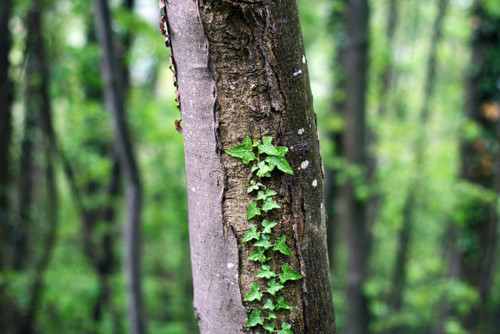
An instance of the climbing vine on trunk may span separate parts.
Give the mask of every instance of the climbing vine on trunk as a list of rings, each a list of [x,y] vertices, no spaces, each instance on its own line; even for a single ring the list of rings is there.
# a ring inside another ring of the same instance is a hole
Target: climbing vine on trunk
[[[278,193],[262,183],[263,178],[270,178],[273,171],[277,169],[284,173],[293,175],[293,171],[284,156],[288,151],[288,147],[275,147],[272,143],[272,137],[263,137],[261,141],[253,141],[247,136],[242,144],[225,151],[230,155],[241,159],[245,166],[254,161],[250,172],[251,174],[247,194],[257,194],[254,201],[250,201],[246,217],[247,221],[255,221],[258,217],[263,218],[259,227],[252,223],[242,239],[243,244],[252,241],[255,249],[249,256],[249,260],[260,263],[261,268],[256,277],[261,279],[260,285],[254,282],[251,284],[250,291],[244,298],[244,302],[251,303],[247,309],[251,313],[246,324],[247,327],[261,326],[270,333],[285,334],[293,334],[290,323],[281,322],[281,329],[277,330],[275,321],[277,317],[276,312],[291,310],[294,306],[287,302],[283,296],[278,296],[280,290],[284,288],[287,281],[300,280],[303,276],[290,268],[288,261],[282,265],[280,275],[276,268],[272,268],[269,262],[272,251],[279,256],[292,256],[291,251],[286,242],[286,236],[273,234],[273,228],[278,224],[265,218],[267,213],[272,210],[282,208],[273,198]],[[256,304],[257,301],[261,303],[265,297],[266,301],[263,305]],[[265,279],[267,281],[265,285],[261,281]]]

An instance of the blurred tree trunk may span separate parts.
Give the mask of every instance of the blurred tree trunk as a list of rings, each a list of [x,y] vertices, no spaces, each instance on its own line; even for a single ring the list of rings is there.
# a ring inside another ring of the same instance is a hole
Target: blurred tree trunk
[[[368,61],[369,27],[369,5],[367,0],[347,0],[343,15],[345,35],[341,46],[340,60],[343,71],[343,77],[345,88],[345,100],[343,104],[344,126],[342,137],[342,153],[345,160],[344,173],[350,174],[354,168],[362,172],[360,176],[366,182],[365,168],[367,163],[366,140],[366,100]],[[353,178],[349,176],[347,182],[340,187],[340,223],[346,234],[348,252],[347,277],[347,307],[346,334],[367,333],[369,321],[368,302],[367,298],[363,292],[368,273],[368,259],[371,241],[367,213],[367,200],[359,197]]]
[[[419,117],[419,123],[422,130],[417,135],[413,149],[415,156],[415,163],[414,174],[410,183],[406,200],[403,209],[403,217],[402,226],[398,236],[397,252],[396,259],[393,269],[391,290],[389,296],[389,306],[393,312],[398,312],[402,309],[404,292],[407,281],[407,268],[409,257],[410,249],[413,237],[414,211],[418,208],[415,199],[423,196],[421,187],[423,167],[425,156],[425,148],[428,138],[427,125],[430,117],[431,109],[431,101],[434,93],[436,80],[437,56],[437,48],[442,36],[442,28],[449,0],[439,0],[438,7],[438,12],[434,23],[426,74],[424,92],[424,99]],[[393,333],[399,333],[404,330],[399,325],[393,328]]]
[[[9,265],[7,253],[10,242],[10,222],[9,187],[11,179],[10,168],[10,146],[12,134],[12,116],[11,105],[13,98],[13,89],[9,74],[9,61],[8,57],[11,49],[11,35],[8,25],[10,20],[11,10],[11,4],[10,0],[5,0],[0,2],[0,272],[3,272],[5,268]],[[0,333],[6,333],[8,317],[6,313],[5,287],[5,283],[3,280],[0,284],[0,316]]]
[[[467,119],[480,128],[480,134],[475,138],[467,138],[462,142],[461,153],[462,162],[461,167],[461,177],[465,180],[486,190],[495,190],[498,194],[498,169],[494,167],[500,163],[499,154],[500,92],[498,86],[498,81],[500,77],[500,53],[499,49],[500,41],[500,18],[489,12],[484,1],[476,1],[473,7],[472,19],[473,25],[472,39],[471,43],[472,53],[468,78],[466,84],[466,94],[467,98],[465,112]],[[493,307],[489,305],[489,297],[492,283],[494,264],[498,259],[497,249],[498,239],[498,215],[495,201],[488,201],[483,198],[469,198],[467,206],[470,210],[464,225],[460,227],[459,238],[471,240],[466,247],[459,248],[461,273],[460,277],[472,286],[477,288],[480,296],[480,306],[473,307],[464,321],[466,329],[474,333],[483,333],[498,329],[493,327],[489,328],[486,320]]]
[[[291,263],[306,276],[302,280],[287,287],[288,302],[298,306],[288,314],[294,333],[336,333],[329,278],[322,176],[318,137],[297,10],[295,1],[287,0],[263,2],[183,0],[167,2],[167,12],[182,104],[192,264],[194,285],[194,307],[201,333],[256,333],[244,327],[248,317],[241,298],[250,290],[247,282],[254,280],[256,265],[248,259],[250,248],[240,242],[249,225],[245,219],[249,198],[246,192],[247,176],[251,170],[242,167],[241,163],[223,153],[224,149],[239,145],[246,135],[258,140],[263,136],[273,136],[275,144],[287,146],[290,150],[287,155],[296,176],[282,176],[271,179],[279,191],[278,199],[282,214],[277,229],[285,234],[292,251]]]
[[[125,249],[124,264],[127,281],[128,306],[127,315],[131,332],[135,334],[144,334],[146,330],[143,312],[142,298],[140,249],[141,233],[140,219],[142,208],[142,187],[129,129],[126,120],[122,71],[119,65],[119,59],[115,53],[115,47],[111,25],[111,15],[107,0],[95,0],[95,18],[97,33],[97,38],[102,51],[102,72],[106,83],[105,94],[106,105],[109,110],[113,120],[116,139],[116,146],[119,162],[126,181],[126,204],[127,212],[124,227],[124,245]]]
[[[56,144],[52,121],[49,91],[49,82],[50,74],[43,34],[42,14],[43,6],[41,1],[35,0],[30,8],[26,18],[27,34],[27,45],[26,50],[27,60],[25,97],[26,101],[26,121],[25,136],[23,146],[24,160],[21,156],[22,165],[27,169],[21,169],[20,186],[24,186],[23,179],[33,176],[35,163],[34,156],[42,148],[44,152],[45,162],[44,166],[36,167],[38,173],[43,171],[45,176],[43,180],[45,185],[44,197],[40,196],[39,200],[45,202],[39,204],[37,200],[38,211],[36,221],[31,216],[31,206],[35,205],[33,188],[29,189],[29,193],[23,194],[24,189],[20,188],[21,199],[27,200],[21,204],[22,213],[29,213],[25,216],[28,221],[22,220],[22,224],[34,224],[28,228],[34,235],[41,236],[40,252],[34,252],[27,258],[27,245],[22,245],[15,254],[14,262],[22,258],[23,262],[19,268],[23,268],[27,274],[31,272],[28,304],[23,316],[18,319],[19,327],[16,332],[20,334],[36,333],[36,320],[39,312],[44,284],[44,274],[49,264],[56,239],[58,203],[54,156],[56,151]],[[28,242],[30,236],[26,232],[22,236],[23,243]],[[38,145],[35,150],[34,144],[35,138]],[[27,172],[27,176],[23,175],[23,171]],[[42,189],[36,190],[42,192]]]
[[[396,28],[399,19],[398,6],[398,0],[390,0],[387,21],[386,39],[387,51],[387,61],[381,74],[380,75],[380,80],[382,84],[379,96],[379,101],[378,115],[382,116],[386,114],[388,102],[388,96],[392,82],[394,67],[394,44]]]

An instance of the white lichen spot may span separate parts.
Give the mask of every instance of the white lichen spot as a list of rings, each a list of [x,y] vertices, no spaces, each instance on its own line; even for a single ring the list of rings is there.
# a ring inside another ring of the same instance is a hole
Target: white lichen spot
[[[293,77],[296,78],[300,78],[298,77],[302,76],[303,73],[302,70],[298,69],[300,70],[297,70],[297,71],[293,73]]]
[[[227,267],[228,269],[232,269],[235,265],[232,263],[227,263]]]
[[[306,169],[308,167],[309,163],[309,162],[310,161],[306,160],[302,162],[300,167],[302,168],[300,169]]]
[[[196,192],[196,188],[195,189],[194,187],[190,189],[194,192]]]
[[[318,183],[316,178],[314,181],[313,179],[312,185],[313,187],[317,187]]]
[[[322,210],[324,206],[323,203],[323,202],[321,202],[320,207]]]
[[[303,55],[302,60],[303,64],[306,64],[306,59],[305,55]]]
[[[301,135],[306,131],[304,130],[306,129],[302,128],[298,130],[298,134]]]

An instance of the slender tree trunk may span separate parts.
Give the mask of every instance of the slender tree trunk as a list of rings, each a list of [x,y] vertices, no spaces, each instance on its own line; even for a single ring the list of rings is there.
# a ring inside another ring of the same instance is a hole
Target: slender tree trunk
[[[438,12],[434,24],[426,75],[424,93],[425,93],[422,107],[419,117],[419,123],[422,129],[414,143],[415,161],[414,175],[410,183],[407,196],[403,210],[403,220],[401,229],[398,238],[398,248],[392,276],[392,284],[389,299],[389,306],[393,312],[398,312],[402,309],[404,292],[406,287],[407,279],[406,274],[409,256],[413,235],[414,211],[416,208],[415,199],[421,197],[421,178],[425,154],[425,148],[428,134],[426,130],[431,110],[431,100],[433,96],[435,88],[437,61],[437,48],[441,39],[443,23],[449,0],[439,0],[438,7]],[[403,329],[397,325],[393,330],[393,333],[400,333]]]
[[[10,0],[5,0],[0,2],[0,273],[4,270],[8,264],[7,250],[10,243],[10,229],[9,225],[10,215],[9,194],[10,178],[10,146],[12,134],[12,116],[11,105],[13,98],[13,93],[12,84],[9,75],[9,62],[8,57],[11,47],[11,34],[8,26],[11,12],[11,4]],[[5,289],[4,282],[0,282],[0,302],[0,333],[7,332],[8,322],[6,311]]]
[[[222,151],[240,144],[246,135],[258,140],[264,136],[273,136],[275,144],[289,147],[288,158],[296,175],[273,178],[274,188],[279,189],[278,201],[281,206],[282,217],[274,217],[278,223],[277,230],[284,233],[292,251],[291,266],[303,274],[305,278],[288,286],[286,293],[289,302],[296,306],[287,316],[294,333],[335,333],[335,326],[329,278],[322,175],[316,124],[296,3],[288,0],[251,2],[205,1],[180,0],[167,2],[168,19],[182,103],[192,264],[194,284],[194,306],[201,333],[256,333],[245,328],[247,317],[242,299],[248,292],[258,267],[247,259],[251,249],[241,241],[249,227],[245,218],[249,199],[246,190],[247,177],[251,171]]]
[[[123,170],[126,182],[126,202],[127,212],[124,227],[124,243],[125,249],[124,264],[127,280],[128,308],[128,318],[130,325],[130,330],[135,334],[144,334],[146,330],[143,312],[141,282],[140,242],[141,238],[140,219],[142,208],[142,187],[133,148],[129,129],[126,121],[122,81],[117,55],[115,55],[113,37],[111,26],[111,16],[109,6],[106,0],[95,0],[95,19],[97,31],[97,38],[102,50],[102,71],[106,85],[105,97],[107,106],[112,117],[116,136],[116,147],[121,168]]]
[[[396,28],[397,24],[399,20],[398,5],[398,0],[390,0],[389,5],[388,17],[387,18],[388,23],[386,33],[387,45],[389,57],[389,61],[384,68],[380,76],[380,80],[382,84],[381,90],[379,96],[379,104],[378,113],[381,117],[386,114],[388,102],[388,96],[392,82],[394,67],[393,53]]]
[[[345,96],[343,113],[345,122],[342,138],[342,150],[347,168],[354,166],[364,169],[367,163],[366,140],[366,99],[368,60],[369,20],[369,6],[367,0],[347,0],[343,15],[345,35],[341,51],[340,59],[344,74]],[[367,333],[369,324],[368,301],[363,292],[363,287],[368,275],[368,257],[370,250],[370,233],[367,221],[367,204],[366,200],[358,198],[353,180],[348,180],[340,189],[340,223],[345,231],[348,249],[347,288],[347,321],[346,334]]]
[[[476,24],[473,29],[471,42],[472,54],[470,65],[471,69],[466,82],[466,91],[467,99],[465,111],[468,120],[475,123],[481,130],[480,137],[473,140],[466,140],[462,143],[461,152],[462,163],[461,168],[461,178],[485,189],[498,191],[498,169],[494,169],[499,162],[499,152],[500,96],[497,84],[500,73],[500,68],[497,61],[500,56],[499,48],[500,38],[498,32],[500,28],[500,19],[496,16],[489,13],[484,1],[477,0],[474,4],[473,13],[473,19]],[[496,211],[496,202],[487,202],[480,198],[469,198],[467,205],[470,209],[470,213],[465,224],[460,227],[460,233],[475,241],[467,247],[458,248],[460,254],[461,278],[472,286],[477,288],[481,298],[481,306],[473,307],[464,320],[465,327],[472,333],[483,333],[495,328],[488,328],[487,318],[486,314],[494,308],[489,305],[489,298],[492,282],[498,240],[498,215]]]

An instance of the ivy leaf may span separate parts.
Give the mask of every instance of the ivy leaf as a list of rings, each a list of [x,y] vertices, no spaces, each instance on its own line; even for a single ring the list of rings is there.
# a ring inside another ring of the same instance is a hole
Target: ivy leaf
[[[260,210],[257,206],[257,203],[253,201],[252,200],[249,204],[249,208],[247,212],[247,220],[251,220],[253,218],[258,215],[261,215],[261,211]]]
[[[249,231],[244,235],[242,242],[245,243],[253,239],[258,240],[260,239],[260,232],[257,231],[257,227],[253,224],[252,224]]]
[[[257,308],[256,307],[251,315],[250,315],[248,320],[246,324],[246,327],[253,327],[259,325],[257,324],[263,325],[264,323],[264,317],[261,316],[261,310]]]
[[[275,325],[274,323],[270,323],[265,325],[262,327],[268,331],[268,332],[273,333],[274,333],[275,329]]]
[[[267,319],[269,320],[276,319],[277,317],[274,312],[270,312]]]
[[[269,249],[273,245],[269,240],[270,236],[266,234],[263,234],[261,239],[254,244],[255,247],[261,247],[265,249]]]
[[[263,307],[261,308],[266,309],[267,309],[271,311],[274,311],[275,307],[274,303],[273,303],[272,299],[267,299],[267,300]]]
[[[268,211],[273,209],[274,208],[282,208],[271,198],[266,198],[264,201],[262,208],[263,211],[267,213]]]
[[[249,256],[249,259],[252,261],[259,261],[260,263],[264,263],[267,259],[267,258],[264,253],[266,249],[259,247],[257,251],[252,252]]]
[[[262,222],[262,227],[263,225],[264,229],[262,233],[270,234],[272,232],[272,228],[276,226],[278,224],[275,222],[270,222],[266,219],[265,218]]]
[[[269,279],[276,276],[276,273],[271,270],[271,266],[269,265],[264,265],[266,264],[262,265],[262,269],[258,272],[256,276],[260,278],[264,278]],[[274,310],[274,307],[273,308]]]
[[[297,272],[296,272],[289,268],[289,264],[287,263],[285,263],[282,267],[282,274],[279,275],[281,283],[284,283],[289,280],[298,280],[302,278],[303,276]]]
[[[252,283],[251,287],[251,291],[244,297],[244,301],[252,301],[256,300],[260,301],[263,295],[263,294],[260,290],[260,286],[255,283]]]
[[[273,190],[269,189],[268,188],[265,192],[263,191],[259,191],[257,196],[256,200],[264,200],[277,194],[277,192]]]
[[[288,152],[288,148],[286,147],[276,147],[277,151],[278,149],[279,154],[278,156],[282,158],[283,158],[286,153]]]
[[[239,145],[227,150],[225,150],[226,153],[234,157],[241,158],[243,162],[245,165],[252,161],[256,159],[255,155],[253,151],[253,147],[251,139],[249,137],[245,137],[242,145]]]
[[[267,282],[269,287],[266,291],[270,294],[274,296],[275,296],[276,292],[282,289],[284,286],[278,282],[274,279],[274,278]]]
[[[287,246],[286,241],[286,236],[282,236],[275,244],[275,245],[272,250],[279,251],[283,254],[289,256],[291,256],[291,251],[289,247]]]
[[[266,161],[260,161],[258,165],[259,169],[256,174],[258,178],[267,177],[269,173],[269,177],[270,175],[270,171],[271,173],[274,168],[273,166],[271,169],[270,165],[267,164]]]
[[[277,331],[276,334],[293,334],[293,333],[290,328],[291,328],[291,325],[285,322],[283,322],[282,325],[281,330]]]
[[[258,145],[258,150],[259,154],[265,153],[266,154],[272,156],[279,156],[280,152],[277,149],[272,143],[272,137],[263,137],[262,140],[262,144]]]
[[[250,181],[250,185],[247,189],[247,193],[251,193],[252,191],[257,190],[260,188],[266,189],[266,186],[259,182],[257,182],[253,180]]]
[[[283,299],[285,298],[283,297],[279,297],[278,300],[276,307],[276,310],[285,309],[291,309],[294,307]]]
[[[294,175],[293,171],[288,163],[285,158],[281,157],[271,156],[269,156],[264,160],[269,163],[270,168],[273,169],[276,167],[283,172],[289,174]]]

